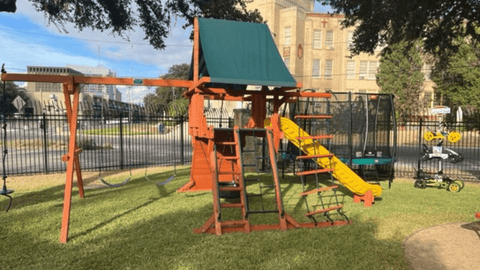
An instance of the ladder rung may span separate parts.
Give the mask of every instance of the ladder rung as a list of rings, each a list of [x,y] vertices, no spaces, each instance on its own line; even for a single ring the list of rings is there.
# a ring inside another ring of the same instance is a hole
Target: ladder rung
[[[222,226],[231,226],[240,225],[244,225],[249,221],[245,220],[233,220],[231,221],[222,221],[220,222]]]
[[[332,135],[315,135],[317,136],[312,136],[296,137],[297,141],[298,140],[313,139],[311,140],[326,139],[332,139],[335,137]]]
[[[331,207],[324,209],[318,210],[311,212],[305,214],[305,216],[309,217],[310,216],[321,213],[324,213],[330,211],[339,209],[343,207],[343,205],[338,205],[336,206]]]
[[[276,210],[251,210],[247,211],[247,214],[257,214],[272,213],[277,213],[280,211]]]
[[[223,208],[241,208],[245,206],[241,203],[222,203],[220,206]]]
[[[219,157],[219,159],[228,160],[235,160],[240,159],[236,156],[222,156],[224,157]]]
[[[332,117],[332,115],[295,115],[295,119],[331,119]]]
[[[303,159],[320,158],[324,158],[328,157],[328,158],[336,156],[333,154],[327,154],[325,155],[316,155],[298,156],[295,158],[299,159]]]
[[[218,141],[214,143],[217,145],[236,145],[236,142],[227,142],[225,141],[221,142]]]
[[[318,169],[320,170],[315,170],[299,172],[296,173],[297,176],[301,176],[313,174],[322,173],[332,172],[335,170],[331,169]]]
[[[220,186],[219,189],[219,191],[241,191],[244,189],[241,187],[234,187]]]
[[[303,195],[302,196],[311,194],[320,192],[329,190],[333,189],[338,188],[338,185],[332,185],[334,186],[329,186],[320,188],[307,191],[304,192],[299,195]]]

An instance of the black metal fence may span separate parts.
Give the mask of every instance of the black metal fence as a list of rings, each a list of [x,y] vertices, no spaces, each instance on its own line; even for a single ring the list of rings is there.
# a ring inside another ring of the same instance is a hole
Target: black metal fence
[[[480,120],[478,117],[470,118],[458,121],[454,118],[444,119],[438,116],[429,115],[411,120],[398,127],[397,158],[395,165],[396,173],[396,177],[413,177],[418,168],[433,175],[442,168],[444,173],[453,179],[459,179],[467,181],[476,181],[480,180],[480,132]],[[436,159],[421,160],[420,158],[424,152],[424,144],[431,152],[432,146],[437,146],[441,139],[435,139],[428,141],[424,139],[424,134],[429,131],[436,133],[439,129],[439,123],[446,119],[447,130],[442,146],[443,154],[453,157],[457,154],[461,155],[461,159],[457,158],[451,158],[443,160],[440,165],[440,159]],[[452,143],[447,139],[448,131],[457,131],[461,134],[461,138],[458,142]]]
[[[79,116],[78,145],[84,150],[80,156],[80,163],[83,170],[102,170],[139,168],[149,166],[170,166],[174,164],[189,164],[192,160],[192,150],[191,139],[188,133],[188,119],[186,115],[170,116],[164,113],[140,114],[134,117],[118,115],[109,117],[103,117],[97,114]],[[8,152],[6,165],[8,174],[13,175],[60,172],[65,171],[66,165],[60,159],[67,152],[68,140],[68,125],[65,115],[45,114],[26,117],[7,117],[7,140],[0,139],[1,144],[7,143]],[[422,143],[430,148],[438,143],[438,140],[427,141],[422,137],[428,130],[437,131],[440,118],[430,115],[411,119],[408,123],[398,124],[395,170],[395,177],[413,177],[418,168],[434,174],[439,168],[438,160],[420,161],[420,154],[423,150]],[[475,181],[480,180],[480,117],[466,117],[461,122],[451,117],[447,121],[449,128],[460,132],[463,138],[455,143],[444,142],[444,151],[451,150],[463,156],[463,162],[452,163],[447,160],[443,162],[444,173],[452,178]],[[217,127],[233,127],[233,115],[229,115],[226,110],[213,109],[204,109],[208,124]]]
[[[124,116],[106,117],[97,114],[79,115],[78,120],[77,145],[84,150],[80,156],[80,163],[83,170],[98,170],[127,169],[153,166],[171,166],[191,163],[192,157],[192,150],[191,139],[188,133],[188,119],[185,115],[171,116],[167,114]],[[69,134],[66,115],[46,114],[24,117],[7,117],[7,140],[1,139],[0,144],[7,144],[8,153],[6,162],[7,174],[14,175],[58,172],[65,171],[66,165],[60,158],[67,153]],[[233,118],[224,111],[206,109],[207,123],[216,127],[233,127]]]

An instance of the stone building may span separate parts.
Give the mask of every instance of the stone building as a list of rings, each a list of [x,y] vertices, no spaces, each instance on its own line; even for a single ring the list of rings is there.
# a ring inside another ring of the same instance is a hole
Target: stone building
[[[28,82],[26,88],[27,92],[33,99],[33,104],[29,104],[28,106],[33,108],[35,113],[40,113],[44,110],[50,111],[63,111],[64,109],[65,100],[63,92],[63,86],[59,83]],[[40,66],[27,66],[27,74],[57,75],[88,76],[115,76],[116,73],[102,66],[93,67],[89,66],[70,65],[66,67]],[[122,96],[115,86],[109,85],[80,85],[80,99],[81,103],[92,103],[95,96],[107,100],[112,100],[117,102],[121,102]]]
[[[89,94],[93,96],[101,96],[106,99],[111,100],[118,101],[122,101],[122,97],[120,92],[117,89],[115,85],[95,85],[85,85],[83,90],[85,94]],[[112,77],[116,77],[116,72],[113,71],[101,65],[94,66],[82,65],[68,65],[66,66],[85,75],[83,76],[91,76]]]
[[[269,27],[279,52],[283,58],[286,65],[296,80],[303,82],[303,89],[313,89],[320,91],[378,93],[380,89],[376,82],[376,76],[380,62],[379,54],[382,48],[378,48],[373,55],[363,53],[356,56],[350,57],[349,47],[352,46],[352,40],[354,28],[342,28],[341,23],[344,17],[340,14],[334,15],[314,12],[314,0],[255,0],[247,5],[248,10],[258,9]],[[431,79],[431,65],[424,65],[424,71],[425,75],[424,94],[433,98],[433,83]],[[225,108],[230,109],[242,106],[233,102],[226,103]],[[210,105],[214,104],[219,106],[218,102],[210,101]]]
[[[61,83],[30,82],[28,82],[26,88],[29,96],[32,97],[32,104],[28,104],[27,106],[33,108],[35,114],[40,114],[44,110],[63,111],[65,100],[63,92],[63,87]],[[27,66],[27,74],[50,75],[60,75],[79,76],[83,75],[82,73],[67,67],[41,66]],[[80,93],[80,99],[82,100],[85,98],[83,93]]]

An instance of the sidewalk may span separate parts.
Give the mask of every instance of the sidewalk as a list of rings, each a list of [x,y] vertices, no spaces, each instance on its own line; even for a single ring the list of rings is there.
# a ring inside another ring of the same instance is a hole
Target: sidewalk
[[[405,257],[410,267],[415,270],[466,269],[471,270],[476,269],[480,269],[480,222],[457,223],[443,224],[418,230],[404,240],[404,251]]]

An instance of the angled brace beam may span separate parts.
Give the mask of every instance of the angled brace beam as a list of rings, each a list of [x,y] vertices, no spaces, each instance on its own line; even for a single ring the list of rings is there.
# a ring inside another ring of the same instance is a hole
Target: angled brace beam
[[[79,151],[77,145],[76,139],[78,115],[79,97],[79,89],[78,84],[74,84],[74,79],[72,76],[69,81],[63,84],[63,88],[65,97],[65,102],[70,134],[68,148],[68,152],[64,158],[67,163],[66,181],[64,195],[64,203],[60,237],[60,243],[66,243],[68,239],[68,235],[72,195],[73,177],[74,172],[76,172],[80,198],[84,198],[84,191],[80,165],[78,155]],[[73,107],[72,104],[70,94],[73,94]]]

